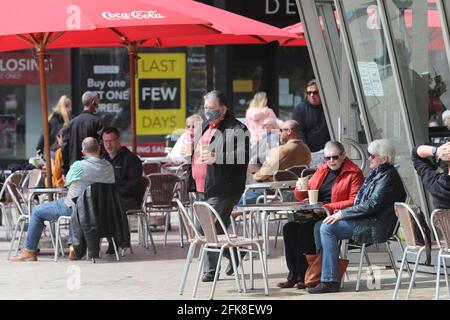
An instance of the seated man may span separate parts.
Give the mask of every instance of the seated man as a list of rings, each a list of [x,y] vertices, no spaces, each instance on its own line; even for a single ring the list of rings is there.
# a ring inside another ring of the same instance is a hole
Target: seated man
[[[44,226],[44,221],[55,221],[61,216],[71,216],[72,212],[72,208],[75,204],[76,200],[88,186],[94,183],[115,183],[113,168],[109,162],[100,158],[101,150],[96,138],[88,137],[82,141],[82,152],[85,158],[84,160],[77,161],[72,164],[66,178],[66,186],[69,186],[67,196],[54,201],[39,205],[33,208],[28,228],[27,236],[24,248],[20,250],[19,256],[11,257],[11,261],[37,261],[37,251],[38,245]],[[71,249],[69,259],[75,259],[74,253]],[[69,235],[69,243],[70,241],[70,233]]]
[[[271,149],[268,154],[266,160],[259,171],[256,172],[253,177],[256,182],[269,182],[273,180],[273,175],[277,170],[281,170],[298,165],[305,165],[309,166],[311,159],[311,153],[309,149],[299,138],[300,126],[295,120],[287,120],[282,125],[280,129],[280,141],[281,145],[279,147]],[[247,193],[246,204],[254,204],[260,195],[264,194],[264,190],[252,190]],[[241,198],[237,206],[243,205],[243,195]]]
[[[412,153],[412,159],[415,169],[420,177],[425,189],[431,193],[435,208],[440,209],[450,209],[450,141],[438,147],[423,145],[413,148]],[[447,166],[449,170],[449,174],[438,172],[432,162],[425,158],[434,157],[442,160]]]
[[[102,134],[103,145],[106,152],[105,155],[105,159],[111,163],[114,169],[115,181],[116,189],[119,196],[122,207],[125,212],[130,209],[136,209],[140,208],[142,200],[139,196],[138,190],[143,171],[141,159],[125,147],[121,146],[120,132],[114,127],[107,127]],[[107,252],[109,254],[115,254],[114,247],[109,238],[109,246]]]
[[[338,210],[343,209],[352,205],[363,182],[364,178],[361,170],[351,160],[347,158],[344,147],[341,143],[334,141],[329,141],[324,146],[325,163],[320,166],[308,182],[308,189],[313,190],[319,190],[319,201],[324,202],[324,206],[329,210],[331,214]],[[284,225],[283,230],[283,235],[286,260],[289,271],[286,281],[278,283],[277,286],[281,288],[290,288],[296,286],[298,290],[305,288],[304,280],[305,274],[308,264],[304,254],[315,254],[315,250],[313,230],[314,230],[314,225],[319,219],[312,218],[303,220],[289,222]],[[297,187],[294,192],[295,198],[302,200],[301,188]]]

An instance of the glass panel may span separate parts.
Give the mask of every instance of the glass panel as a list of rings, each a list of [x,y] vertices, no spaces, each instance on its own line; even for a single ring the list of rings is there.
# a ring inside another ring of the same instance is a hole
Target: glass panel
[[[434,1],[402,2],[389,0],[385,2],[389,22],[391,26],[395,52],[399,62],[400,75],[402,80],[402,85],[406,92],[414,92],[413,95],[406,95],[408,109],[411,119],[411,124],[417,142],[429,141],[428,134],[428,127],[433,127],[430,131],[432,143],[438,143],[446,137],[436,135],[447,128],[436,128],[443,125],[442,114],[450,104],[450,96],[446,86],[450,79],[450,72],[445,50],[442,32],[440,25],[438,12]]]
[[[366,113],[369,119],[369,128],[374,139],[387,138],[396,145],[396,162],[399,166],[399,171],[409,192],[414,199],[419,199],[419,189],[414,175],[414,171],[410,157],[410,151],[406,130],[402,116],[399,98],[397,93],[395,81],[386,48],[382,26],[378,14],[377,2],[364,0],[342,1],[344,19],[348,30],[349,41],[352,47],[352,52],[356,67],[359,82],[362,89],[362,95],[365,100]]]

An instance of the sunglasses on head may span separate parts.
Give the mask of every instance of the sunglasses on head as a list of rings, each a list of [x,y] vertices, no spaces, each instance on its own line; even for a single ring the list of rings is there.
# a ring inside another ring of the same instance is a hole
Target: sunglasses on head
[[[316,90],[317,91],[307,91],[307,95],[310,96],[310,95],[314,96],[319,94],[320,93]]]
[[[325,161],[336,160],[340,159],[339,158],[339,155],[334,155],[336,156],[326,156],[324,157]]]

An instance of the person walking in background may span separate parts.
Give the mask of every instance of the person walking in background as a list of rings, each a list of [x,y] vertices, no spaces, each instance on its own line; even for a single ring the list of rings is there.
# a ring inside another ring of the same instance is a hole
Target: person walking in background
[[[199,114],[195,114],[186,118],[186,131],[180,136],[175,145],[171,151],[169,156],[172,162],[176,164],[181,164],[189,162],[190,157],[192,156],[195,130],[199,125],[200,127],[203,120]]]
[[[61,146],[62,146],[65,133],[67,127],[63,126],[59,131],[56,137],[56,144],[50,148],[55,150],[54,154],[52,151],[52,182],[54,187],[63,187],[65,183],[64,177],[62,173],[62,151]],[[45,180],[46,187],[48,187],[47,182]]]
[[[52,112],[48,118],[50,135],[50,140],[51,152],[55,151],[54,147],[58,148],[61,147],[56,144],[56,139],[57,135],[64,126],[68,126],[71,118],[72,104],[71,100],[66,95],[62,95],[55,106],[53,108]],[[43,153],[44,147],[44,137],[45,136],[41,135],[37,145],[36,150],[38,154]]]
[[[296,106],[292,116],[292,119],[297,121],[300,125],[301,129],[300,134],[300,139],[304,141],[308,146],[312,153],[322,150],[326,142],[330,140],[330,137],[318,89],[317,84],[315,79],[311,79],[306,86],[306,99]]]
[[[267,119],[272,119],[276,121],[277,118],[274,112],[267,104],[267,96],[265,92],[257,92],[254,97],[250,102],[249,106],[246,112],[245,122],[250,132],[251,137],[250,138],[251,145],[255,144],[260,140],[262,136],[263,122]]]
[[[68,172],[69,168],[74,162],[82,159],[82,141],[87,137],[92,137],[100,141],[103,126],[100,119],[95,114],[100,102],[100,98],[98,92],[86,91],[82,96],[82,103],[84,107],[83,112],[70,121],[64,140],[62,148],[63,162],[63,172]]]

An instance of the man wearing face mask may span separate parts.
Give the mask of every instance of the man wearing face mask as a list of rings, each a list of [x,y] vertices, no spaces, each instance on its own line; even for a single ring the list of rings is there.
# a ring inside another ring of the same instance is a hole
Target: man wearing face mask
[[[246,126],[236,119],[228,110],[225,95],[221,92],[214,90],[204,95],[204,109],[206,121],[204,121],[201,132],[196,130],[194,142],[194,152],[192,158],[192,173],[190,181],[190,191],[197,191],[197,200],[208,202],[220,215],[226,226],[230,225],[230,215],[233,207],[238,201],[245,188],[246,180],[246,173],[250,156],[250,135]],[[204,269],[203,282],[213,281],[219,253],[208,252],[205,260]],[[233,269],[230,262],[226,272],[229,276],[233,274]],[[226,250],[223,255],[230,259],[230,252]],[[222,233],[220,226],[216,225],[217,233]]]
[[[87,137],[92,137],[100,141],[101,139],[101,134],[103,130],[103,125],[99,117],[95,115],[100,102],[99,92],[87,91],[82,95],[82,101],[84,108],[81,114],[72,119],[69,123],[64,139],[62,147],[63,165],[64,174],[68,172],[69,168],[74,162],[82,159],[82,142]]]

